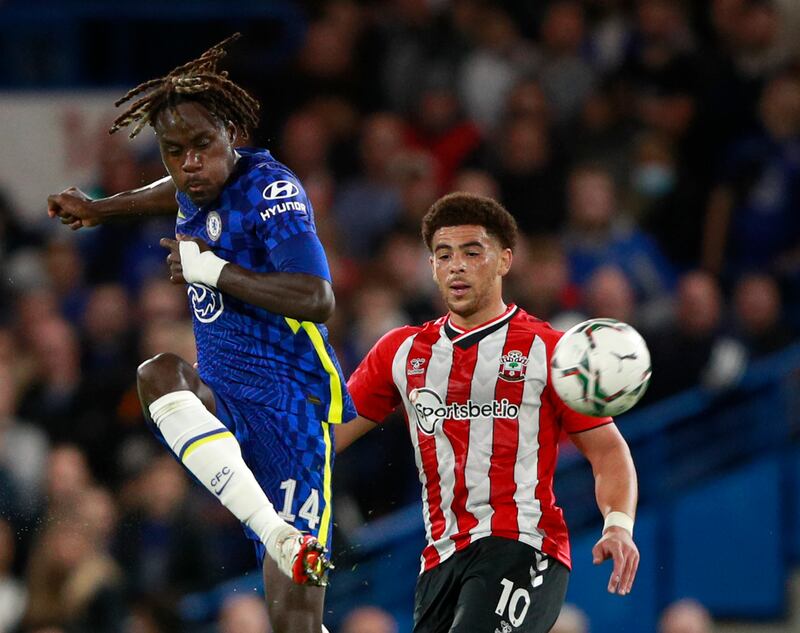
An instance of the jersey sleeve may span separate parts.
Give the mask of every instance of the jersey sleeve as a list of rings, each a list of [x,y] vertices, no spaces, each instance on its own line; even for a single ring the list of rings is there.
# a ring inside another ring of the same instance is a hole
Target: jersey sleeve
[[[331,282],[331,274],[323,247],[315,233],[309,232],[304,232],[288,238],[270,251],[269,255],[271,262],[276,270],[281,272],[302,273],[313,275]]]
[[[568,407],[555,395],[561,406],[560,416],[562,427],[567,433],[577,433],[599,427],[613,422],[613,418],[609,417],[594,417],[579,413],[574,411]]]
[[[393,379],[392,370],[393,361],[402,337],[397,334],[403,330],[393,330],[381,338],[372,348],[353,373],[348,382],[348,389],[350,393],[358,414],[375,422],[381,423],[401,403],[401,398]]]
[[[249,211],[256,233],[270,253],[285,241],[297,235],[308,233],[316,234],[312,206],[299,180],[288,170],[264,170],[253,175],[248,191],[248,200],[251,206]]]

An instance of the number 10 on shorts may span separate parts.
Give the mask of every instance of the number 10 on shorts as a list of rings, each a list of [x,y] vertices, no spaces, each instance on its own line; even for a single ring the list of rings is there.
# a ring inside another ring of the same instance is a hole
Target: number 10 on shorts
[[[510,580],[503,578],[500,582],[503,588],[495,612],[498,616],[505,616],[507,609],[507,615],[510,622],[515,628],[522,624],[530,606],[531,600],[530,595],[527,589],[523,587],[518,588],[514,591],[514,583]]]
[[[307,498],[296,515],[292,512],[297,483],[295,479],[287,479],[280,484],[280,489],[284,491],[284,500],[282,508],[278,513],[280,517],[288,522],[293,522],[297,516],[304,519],[308,522],[309,529],[314,530],[320,522],[319,503],[319,494],[317,490],[312,488]]]

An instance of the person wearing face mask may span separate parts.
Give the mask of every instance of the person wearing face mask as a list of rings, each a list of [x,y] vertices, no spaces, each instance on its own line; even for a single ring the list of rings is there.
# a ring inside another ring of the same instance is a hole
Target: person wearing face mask
[[[693,265],[699,256],[702,215],[696,201],[703,198],[695,179],[685,177],[676,161],[675,149],[666,137],[654,132],[646,132],[637,140],[634,151],[634,165],[630,173],[625,208],[636,217],[641,227],[653,235],[661,248],[670,259],[678,264]]]

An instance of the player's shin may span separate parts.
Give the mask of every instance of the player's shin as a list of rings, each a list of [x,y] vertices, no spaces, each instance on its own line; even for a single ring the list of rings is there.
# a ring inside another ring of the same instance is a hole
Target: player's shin
[[[302,536],[298,530],[281,519],[243,459],[240,447],[235,437],[202,403],[192,391],[177,391],[162,396],[149,406],[151,417],[171,449],[190,472],[240,520],[254,531],[265,545],[268,554],[277,561],[281,570],[299,583],[324,581],[324,572],[328,564],[321,551],[316,551],[307,541],[317,542],[312,537]],[[313,570],[307,568],[307,558],[313,558]]]

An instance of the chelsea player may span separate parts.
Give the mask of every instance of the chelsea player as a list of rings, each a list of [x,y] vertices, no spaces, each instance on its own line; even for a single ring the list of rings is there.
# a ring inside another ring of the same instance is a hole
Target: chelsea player
[[[319,633],[328,563],[324,550],[331,533],[331,465],[333,454],[331,426],[355,417],[355,411],[322,323],[333,314],[334,299],[326,257],[316,234],[312,208],[296,176],[264,150],[235,148],[237,139],[257,125],[258,102],[216,68],[228,45],[238,34],[213,47],[197,59],[131,90],[115,104],[133,102],[110,129],[111,133],[132,124],[131,138],[150,123],[154,129],[169,176],[146,187],[93,201],[75,187],[48,198],[48,213],[73,229],[92,226],[118,216],[176,213],[176,239],[163,238],[172,282],[187,285],[198,353],[198,370],[174,354],[161,354],[140,365],[137,376],[141,403],[163,439],[188,470],[245,525],[263,560],[272,629],[285,633]]]

